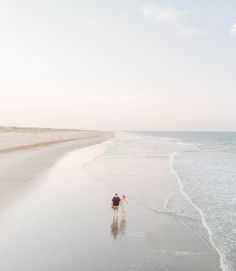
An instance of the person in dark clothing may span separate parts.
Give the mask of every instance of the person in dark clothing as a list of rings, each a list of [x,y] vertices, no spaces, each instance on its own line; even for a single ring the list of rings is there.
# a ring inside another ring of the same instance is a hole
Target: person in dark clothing
[[[114,211],[114,216],[118,216],[118,212],[121,201],[121,200],[117,193],[116,193],[112,200],[111,205],[111,207]]]

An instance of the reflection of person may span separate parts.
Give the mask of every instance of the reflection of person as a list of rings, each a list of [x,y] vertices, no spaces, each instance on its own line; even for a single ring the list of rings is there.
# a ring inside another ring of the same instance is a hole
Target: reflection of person
[[[118,216],[118,212],[121,201],[121,200],[117,193],[116,193],[112,200],[111,204],[111,208],[113,208],[114,212],[114,216]]]
[[[120,219],[119,232],[120,236],[124,236],[126,232],[126,228],[127,224],[126,226],[126,221],[125,217],[122,217],[121,221]]]
[[[122,217],[125,218],[126,214],[125,205],[129,205],[127,199],[125,195],[123,193],[121,200],[121,205],[120,203],[122,210]]]
[[[111,233],[114,239],[116,239],[117,235],[118,235],[119,231],[118,219],[117,216],[114,216],[113,219],[113,221],[111,225]]]
[[[126,216],[125,205],[128,205],[128,202],[126,197],[123,193],[122,198],[119,197],[117,193],[116,193],[112,199],[111,206],[111,207],[114,211],[113,221],[111,225],[111,233],[114,239],[116,239],[119,234],[121,237],[125,235],[126,231]],[[118,212],[120,205],[122,208],[122,217],[120,221],[120,223],[118,223]]]
[[[123,237],[126,233],[126,222],[125,218],[122,217],[121,221],[120,219],[120,223],[118,223],[118,218],[117,216],[113,216],[113,220],[111,226],[111,234],[115,240],[118,236]]]

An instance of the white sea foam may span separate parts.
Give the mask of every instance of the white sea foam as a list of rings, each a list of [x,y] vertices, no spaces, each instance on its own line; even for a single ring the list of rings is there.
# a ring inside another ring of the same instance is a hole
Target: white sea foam
[[[188,146],[192,144],[189,143],[179,142],[179,145]]]
[[[168,134],[168,136],[151,133],[151,137],[146,134],[118,133],[117,136],[104,145],[104,154],[88,165],[88,171],[94,173],[94,177],[105,183],[114,191],[124,191],[133,202],[160,214],[172,216],[181,221],[208,244],[207,237],[209,238],[211,248],[219,255],[222,269],[226,271],[235,271],[235,250],[236,244],[234,226],[236,222],[234,213],[236,200],[234,191],[236,192],[235,178],[236,174],[234,156],[232,159],[232,153],[236,154],[230,147],[223,144],[222,135],[200,133],[180,134]]]
[[[173,173],[176,177],[177,180],[179,184],[179,189],[180,191],[188,201],[199,213],[201,217],[202,223],[207,230],[209,235],[210,243],[211,241],[212,246],[218,254],[220,258],[221,268],[223,270],[227,270],[227,266],[225,266],[224,261],[222,254],[215,244],[214,243],[212,236],[212,232],[206,221],[202,210],[192,201],[184,190],[184,186],[180,178],[174,168],[173,163],[175,156],[178,152],[175,152],[170,155],[170,160],[169,158],[170,164],[170,168]]]

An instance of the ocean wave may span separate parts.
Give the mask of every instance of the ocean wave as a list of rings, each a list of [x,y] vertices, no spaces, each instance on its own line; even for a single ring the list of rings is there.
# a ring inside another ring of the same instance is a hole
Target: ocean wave
[[[221,250],[216,244],[213,237],[213,232],[211,228],[207,222],[204,214],[203,210],[196,205],[192,200],[187,193],[184,188],[184,185],[176,170],[174,166],[174,161],[176,157],[177,156],[182,154],[179,152],[175,152],[170,155],[170,166],[171,170],[176,177],[177,181],[179,184],[179,190],[193,207],[197,210],[200,215],[203,226],[205,227],[209,235],[210,245],[211,243],[212,248],[216,251],[220,258],[220,265],[222,270],[227,271],[234,271],[230,266],[225,257],[224,258],[224,254]]]

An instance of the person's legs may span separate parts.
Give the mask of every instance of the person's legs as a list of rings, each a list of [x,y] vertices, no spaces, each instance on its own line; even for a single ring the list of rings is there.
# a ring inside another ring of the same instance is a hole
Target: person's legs
[[[125,208],[123,206],[122,209],[122,217],[124,217],[125,219],[126,213]]]
[[[118,207],[115,207],[114,210],[114,214],[117,218],[118,214]]]

